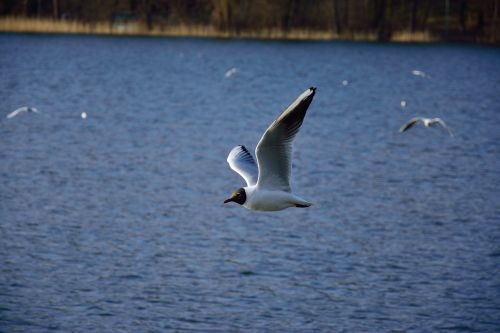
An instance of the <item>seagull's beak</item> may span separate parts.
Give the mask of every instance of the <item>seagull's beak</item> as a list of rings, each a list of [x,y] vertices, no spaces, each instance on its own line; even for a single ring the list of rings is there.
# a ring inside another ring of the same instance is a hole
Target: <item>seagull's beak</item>
[[[232,201],[233,201],[233,197],[232,197],[230,198],[229,198],[225,200],[224,199],[224,204],[228,203]]]

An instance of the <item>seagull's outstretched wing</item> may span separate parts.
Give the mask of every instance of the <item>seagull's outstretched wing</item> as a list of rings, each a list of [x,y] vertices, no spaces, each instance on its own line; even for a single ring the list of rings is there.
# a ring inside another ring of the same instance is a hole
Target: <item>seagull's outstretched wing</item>
[[[20,113],[22,112],[26,112],[28,111],[28,107],[24,106],[25,107],[21,107],[15,110],[9,114],[8,113],[7,118],[12,118],[16,116]]]
[[[292,150],[292,141],[298,132],[315,93],[316,88],[311,87],[304,92],[287,108],[280,115],[268,128],[260,140],[256,149],[256,153],[259,170],[258,186],[262,188],[290,191],[290,182]]]
[[[250,152],[246,148],[245,146],[239,145],[232,149],[228,156],[227,161],[232,169],[244,178],[248,186],[256,185],[258,178],[258,169],[256,164]]]
[[[449,134],[449,135],[453,137],[454,136],[450,129],[449,128],[443,120],[439,118],[435,118],[434,117],[433,122],[438,124],[440,125],[445,129],[446,129]]]
[[[415,125],[420,121],[422,121],[422,118],[418,117],[416,117],[409,120],[409,121],[402,126],[399,130],[401,133],[411,128]]]

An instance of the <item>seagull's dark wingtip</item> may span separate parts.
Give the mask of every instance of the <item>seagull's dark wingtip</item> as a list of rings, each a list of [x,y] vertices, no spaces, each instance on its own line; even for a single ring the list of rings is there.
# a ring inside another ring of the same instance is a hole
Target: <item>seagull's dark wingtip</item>
[[[310,87],[309,89],[313,91],[313,94],[316,90],[316,87]]]

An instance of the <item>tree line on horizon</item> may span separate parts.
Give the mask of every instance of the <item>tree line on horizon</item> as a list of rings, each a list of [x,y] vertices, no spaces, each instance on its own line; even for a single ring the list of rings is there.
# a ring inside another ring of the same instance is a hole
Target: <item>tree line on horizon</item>
[[[375,33],[378,40],[389,40],[393,32],[429,32],[445,40],[490,41],[500,42],[500,0],[298,0],[108,0],[104,1],[94,0],[0,0],[0,16],[10,16],[32,18],[51,18],[59,20],[76,20],[84,22],[105,22],[116,23],[139,22],[149,29],[178,25],[210,26],[231,36],[237,36],[243,32],[276,29],[283,31],[298,29],[331,32],[344,37],[357,33]]]

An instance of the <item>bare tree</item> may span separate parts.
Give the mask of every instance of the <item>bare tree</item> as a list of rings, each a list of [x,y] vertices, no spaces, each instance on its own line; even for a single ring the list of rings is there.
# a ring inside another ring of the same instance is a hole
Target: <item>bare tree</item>
[[[410,22],[410,28],[411,32],[415,32],[417,24],[417,14],[418,4],[418,0],[412,0],[411,3]]]
[[[59,18],[58,17],[58,0],[52,0],[53,17],[55,19]]]
[[[340,20],[340,16],[339,11],[340,13],[339,6],[339,0],[333,0],[332,3],[332,9],[333,7],[335,25],[337,34],[339,34],[339,36],[342,32],[342,28]]]

